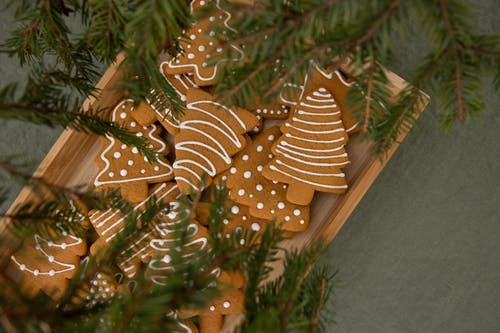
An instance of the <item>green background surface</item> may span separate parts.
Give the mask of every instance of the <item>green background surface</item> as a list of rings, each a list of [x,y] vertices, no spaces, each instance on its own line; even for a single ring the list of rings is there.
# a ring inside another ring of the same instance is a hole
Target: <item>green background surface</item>
[[[431,103],[422,116],[417,127],[409,135],[369,190],[321,259],[322,263],[331,264],[337,272],[334,294],[328,306],[333,312],[335,323],[331,328],[331,332],[500,332],[500,153],[500,98],[493,90],[489,81],[485,80],[488,88],[484,93],[488,110],[477,119],[465,125],[457,125],[449,134],[440,129],[436,106]],[[0,156],[15,155],[27,163],[25,170],[33,171],[60,134],[61,129],[50,129],[18,122],[0,120]],[[409,32],[407,46],[398,48],[398,61],[390,65],[390,69],[404,77],[415,64],[425,48],[425,40],[418,31]],[[477,28],[483,32],[500,33],[500,0],[483,0],[474,3],[479,24]],[[0,56],[0,85],[20,77],[24,73],[13,60]],[[2,13],[0,17],[0,30],[4,35],[14,26],[10,13]],[[15,182],[9,182],[11,201],[21,188]]]

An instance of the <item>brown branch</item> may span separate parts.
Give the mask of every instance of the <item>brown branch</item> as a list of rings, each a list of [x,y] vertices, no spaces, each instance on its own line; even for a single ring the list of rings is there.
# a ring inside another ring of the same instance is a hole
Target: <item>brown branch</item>
[[[318,331],[319,317],[320,319],[321,312],[323,308],[325,300],[326,286],[327,280],[323,275],[320,280],[320,287],[319,294],[318,307],[317,307],[314,315],[311,321],[311,328],[310,332],[313,333],[317,333]]]
[[[435,0],[438,2],[440,10],[442,14],[446,32],[452,49],[455,56],[455,79],[457,102],[457,119],[463,123],[465,119],[465,112],[463,104],[462,78],[459,54],[460,52],[460,47],[456,41],[447,6],[446,5],[446,0]]]
[[[500,61],[500,53],[498,53],[487,50],[481,49],[483,48],[470,47],[469,49],[479,54],[490,58],[497,61]]]

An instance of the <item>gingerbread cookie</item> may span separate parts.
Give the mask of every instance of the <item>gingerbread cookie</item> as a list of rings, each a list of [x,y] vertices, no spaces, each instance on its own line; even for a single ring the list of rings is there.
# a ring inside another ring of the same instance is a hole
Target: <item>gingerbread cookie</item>
[[[341,111],[329,88],[324,87],[324,74],[314,69],[306,82],[304,89],[289,119],[282,125],[281,130],[283,134],[273,146],[272,150],[275,156],[263,169],[263,176],[269,179],[289,184],[287,191],[287,200],[295,204],[306,205],[310,203],[315,191],[338,193],[344,193],[347,188],[345,176],[341,169],[350,164],[345,147],[348,137],[341,118]]]
[[[179,195],[177,184],[172,183],[165,183],[158,186],[152,192],[146,199],[135,206],[129,214],[124,215],[119,211],[110,209],[106,211],[90,211],[89,218],[91,223],[100,238],[91,246],[91,253],[94,254],[106,247],[124,230],[126,218],[133,213],[137,213],[140,219],[140,212],[145,209],[147,202],[154,197],[157,202],[170,202],[176,200]],[[153,237],[153,228],[139,235],[119,256],[117,264],[128,278],[133,278],[142,262],[147,260],[150,253],[149,242]]]
[[[180,312],[180,316],[184,318],[189,318],[193,316],[199,316],[199,333],[219,333],[223,325],[225,315],[238,314],[244,314],[244,294],[242,291],[245,281],[241,273],[237,272],[226,272],[222,271],[219,277],[219,284],[223,295],[209,302],[207,308],[200,310],[184,310]]]
[[[279,137],[281,133],[278,127],[272,127],[255,137],[253,142],[247,145],[245,149],[235,157],[233,165],[230,169],[228,174],[227,185],[230,190],[230,198],[235,201],[243,205],[248,205],[250,214],[255,217],[267,220],[271,220],[275,219],[285,231],[299,232],[305,230],[309,224],[310,213],[309,212],[309,206],[304,206],[291,203],[286,200],[287,184],[280,183],[264,178],[262,174],[265,165],[274,158],[271,152],[271,146]]]
[[[265,229],[266,225],[272,221],[257,218],[250,215],[248,207],[237,203],[228,198],[226,201],[227,208],[229,209],[229,217],[223,220],[224,227],[223,228],[223,235],[229,239],[231,233],[238,231],[248,230],[256,232],[257,240]],[[196,215],[201,224],[208,226],[209,222],[210,210],[211,202],[199,202],[196,208]],[[244,238],[239,241],[244,243]]]
[[[248,111],[235,107],[230,108],[215,101],[211,95],[199,89],[192,88],[187,91],[187,102],[186,111],[179,121],[179,132],[175,137],[175,145],[176,159],[173,165],[175,177],[181,192],[189,194],[192,190],[201,191],[202,175],[209,176],[205,185],[209,184],[212,178],[230,167],[232,162],[231,157],[244,148],[246,141],[243,135],[257,125],[258,119]]]
[[[87,246],[85,240],[70,234],[58,226],[45,235],[36,234],[31,238],[25,240],[22,247],[11,256],[10,266],[22,275],[22,280],[21,287],[28,295],[35,296],[40,291],[44,292],[55,300],[61,299],[68,285],[69,281],[78,270],[80,262],[80,257],[84,255],[87,251]]]
[[[352,79],[348,78],[341,72],[337,70],[331,71],[323,70],[315,63],[312,68],[314,80],[319,84],[329,90],[341,110],[341,116],[346,132],[351,135],[359,131],[360,130],[359,123],[356,119],[354,113],[354,107],[346,103],[347,95],[352,89],[355,83]],[[284,86],[280,93],[280,103],[295,109],[297,102],[303,92],[304,86],[289,83],[284,85]]]
[[[81,304],[85,301],[86,306],[90,307],[111,301],[116,294],[120,292],[120,287],[115,277],[115,272],[108,268],[106,271],[98,272],[94,274],[87,283],[77,290],[77,294],[73,297],[72,302],[74,304]],[[88,265],[89,257],[85,257],[81,262],[80,266],[85,268]]]
[[[171,265],[172,259],[172,250],[175,244],[179,243],[178,234],[179,227],[182,222],[178,215],[178,203],[174,202],[169,213],[161,217],[161,222],[156,225],[151,239],[149,245],[151,259],[148,264],[146,272],[146,276],[154,283],[158,285],[164,285],[168,283],[168,274],[175,268]],[[186,226],[185,235],[186,242],[182,248],[181,260],[187,264],[197,259],[196,255],[198,251],[208,251],[208,230],[192,218]]]
[[[165,71],[168,74],[181,74],[190,72],[194,72],[194,80],[197,85],[202,86],[213,85],[216,81],[218,68],[230,59],[225,58],[221,42],[226,40],[225,35],[228,30],[235,31],[228,23],[231,18],[231,14],[220,7],[219,0],[217,0],[208,15],[200,16],[206,14],[204,9],[208,4],[209,0],[193,0],[191,3],[191,10],[192,14],[197,20],[185,33],[186,38],[179,38],[180,42],[180,47],[184,51],[168,62]],[[237,61],[243,59],[244,55],[243,51],[235,45],[230,45],[231,61]],[[222,28],[222,33],[218,34],[214,31],[214,24]]]
[[[134,108],[133,100],[124,100],[117,105],[113,111],[111,120],[127,127],[137,135],[146,137],[150,143],[150,147],[156,149],[160,155],[157,162],[150,163],[145,157],[140,155],[137,147],[129,147],[111,136],[107,135],[104,140],[106,145],[97,158],[97,164],[100,169],[94,181],[94,185],[99,188],[120,188],[123,197],[132,202],[139,202],[147,196],[148,192],[148,184],[167,181],[173,178],[173,171],[171,165],[164,157],[169,151],[168,147],[159,137],[161,129],[154,124],[149,127],[141,127],[130,115]]]

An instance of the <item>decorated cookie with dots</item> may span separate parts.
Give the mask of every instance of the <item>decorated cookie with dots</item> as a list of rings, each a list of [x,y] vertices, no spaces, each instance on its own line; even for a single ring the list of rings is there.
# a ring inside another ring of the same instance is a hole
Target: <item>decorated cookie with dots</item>
[[[199,310],[184,310],[179,313],[180,317],[185,318],[189,318],[194,316],[198,316],[199,328],[199,333],[218,333],[222,329],[225,315],[242,314],[244,313],[244,294],[242,290],[244,288],[245,280],[240,272],[226,272],[222,271],[218,280],[219,281],[218,285],[221,289],[223,295],[211,301],[206,308]]]
[[[288,185],[264,178],[262,174],[265,165],[274,158],[271,149],[274,142],[279,138],[281,133],[278,127],[271,127],[254,138],[253,142],[247,145],[245,149],[235,157],[233,165],[228,172],[227,185],[230,190],[230,198],[240,204],[249,206],[249,211],[251,215],[261,219],[270,220],[276,219],[276,222],[280,223],[283,230],[288,231],[296,232],[305,230],[309,224],[310,213],[308,205],[299,205],[291,203],[286,199],[286,194]]]
[[[258,239],[265,229],[267,224],[272,222],[271,221],[257,218],[249,214],[249,207],[236,203],[228,198],[226,201],[226,205],[229,210],[229,216],[221,222],[224,224],[223,231],[223,237],[229,238],[231,233],[234,232],[247,230],[255,232]],[[196,208],[197,219],[204,225],[208,226],[209,222],[210,210],[211,202],[199,202]],[[241,238],[240,242],[243,246],[245,240]]]
[[[346,132],[350,135],[354,134],[360,130],[360,128],[354,114],[354,106],[349,105],[346,103],[347,99],[347,95],[355,84],[355,81],[345,76],[341,71],[337,70],[330,71],[322,69],[314,63],[312,70],[311,79],[314,80],[317,85],[325,88],[329,91],[341,110],[341,116]],[[283,87],[280,93],[280,103],[291,108],[295,108],[299,99],[303,92],[304,86],[287,83]]]
[[[57,227],[44,234],[35,233],[32,238],[26,239],[21,248],[11,255],[9,265],[22,276],[21,289],[27,294],[33,296],[42,291],[51,297],[55,300],[60,299],[63,295],[68,286],[70,280],[77,272],[79,268],[81,257],[86,254],[87,250],[86,241],[65,231],[60,227]]]
[[[227,60],[227,52],[221,47],[221,42],[226,40],[225,35],[229,31],[235,31],[229,24],[231,17],[230,13],[221,8],[218,0],[212,0],[211,9],[207,14],[205,8],[208,4],[209,0],[193,0],[191,3],[191,10],[192,14],[197,20],[184,34],[185,37],[180,38],[180,47],[184,51],[171,60],[164,66],[166,74],[181,74],[190,72],[194,72],[194,82],[200,86],[206,86],[215,84],[219,66],[222,66]],[[230,45],[230,56],[232,61],[237,61],[243,59],[244,54],[241,48],[234,45]]]
[[[99,251],[103,251],[110,246],[125,229],[127,218],[136,215],[140,219],[141,212],[145,209],[147,203],[154,198],[158,202],[171,202],[175,200],[179,197],[178,186],[174,183],[164,183],[157,186],[146,199],[134,206],[129,213],[123,215],[120,211],[110,209],[103,211],[92,210],[89,214],[89,219],[99,237],[92,245],[90,249],[91,254],[98,255]],[[130,244],[126,249],[119,254],[117,264],[123,272],[127,278],[133,278],[142,262],[149,260],[151,251],[149,242],[154,238],[154,229],[150,229],[140,233]]]
[[[169,150],[167,146],[160,138],[161,129],[157,125],[153,124],[148,127],[140,126],[130,114],[134,111],[134,105],[132,100],[124,100],[117,105],[113,111],[111,120],[127,127],[138,136],[143,136],[150,142],[150,146],[159,152],[158,160],[155,162],[148,161],[147,158],[140,154],[136,147],[129,147],[113,137],[108,135],[104,139],[104,147],[96,159],[99,171],[94,181],[94,185],[98,188],[120,188],[123,197],[132,202],[139,202],[145,198],[148,194],[148,184],[157,183],[169,180],[173,178],[173,169],[169,162],[165,159],[164,155],[168,154]]]
[[[187,102],[185,113],[179,120],[179,131],[175,138],[175,147],[176,159],[173,165],[175,177],[181,192],[188,194],[193,191],[201,191],[202,176],[209,176],[204,185],[208,185],[216,175],[230,168],[233,156],[244,148],[246,144],[244,134],[257,125],[258,121],[256,117],[248,111],[237,107],[228,107],[214,100],[212,96],[201,89],[191,88],[186,92]]]
[[[258,105],[251,108],[256,114],[264,119],[284,119],[288,118],[289,114],[289,109],[286,105],[280,104],[276,101],[265,105]]]
[[[98,272],[93,275],[85,285],[78,289],[77,292],[72,301],[73,304],[80,304],[84,303],[89,307],[109,302],[120,292],[120,287],[115,277],[117,273],[110,269],[105,270],[107,271]],[[85,257],[82,261],[81,266],[88,264],[89,257]]]
[[[281,126],[282,135],[272,147],[274,158],[265,165],[262,173],[267,179],[289,184],[287,191],[287,200],[298,205],[306,205],[310,203],[315,191],[327,192],[341,194],[347,190],[347,183],[342,169],[350,164],[345,147],[348,137],[341,116],[341,110],[330,89],[323,82],[326,75],[314,66],[311,75],[306,80],[303,91],[298,100],[289,119]]]

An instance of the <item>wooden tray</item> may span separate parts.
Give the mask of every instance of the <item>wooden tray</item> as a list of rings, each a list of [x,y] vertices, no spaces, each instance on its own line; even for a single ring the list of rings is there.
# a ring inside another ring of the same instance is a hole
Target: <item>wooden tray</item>
[[[402,133],[387,155],[385,160],[381,161],[370,154],[372,142],[353,139],[349,141],[346,148],[352,163],[346,170],[347,179],[350,187],[345,195],[338,195],[316,192],[311,209],[311,223],[307,231],[298,234],[293,238],[284,242],[283,247],[289,248],[306,246],[319,237],[331,242],[359,202],[405,137],[407,133]],[[97,172],[94,160],[102,144],[97,136],[80,133],[72,130],[66,130],[61,135],[33,175],[43,177],[48,181],[58,185],[69,186],[89,184]],[[110,66],[97,85],[101,92],[98,98],[88,98],[83,105],[83,109],[102,107],[112,108],[122,97],[115,89],[124,75],[118,69],[123,57],[119,56],[114,64]],[[395,96],[405,85],[405,81],[391,72],[386,72],[390,82],[390,88]],[[9,213],[18,205],[33,198],[33,194],[28,188],[24,188],[10,208]],[[7,249],[0,249],[0,258],[4,258],[15,250],[15,245]],[[5,228],[6,220],[0,222],[0,233]],[[428,102],[428,96],[418,110],[423,110]],[[281,268],[277,267],[273,275],[279,274]],[[420,112],[414,116],[419,117]]]

